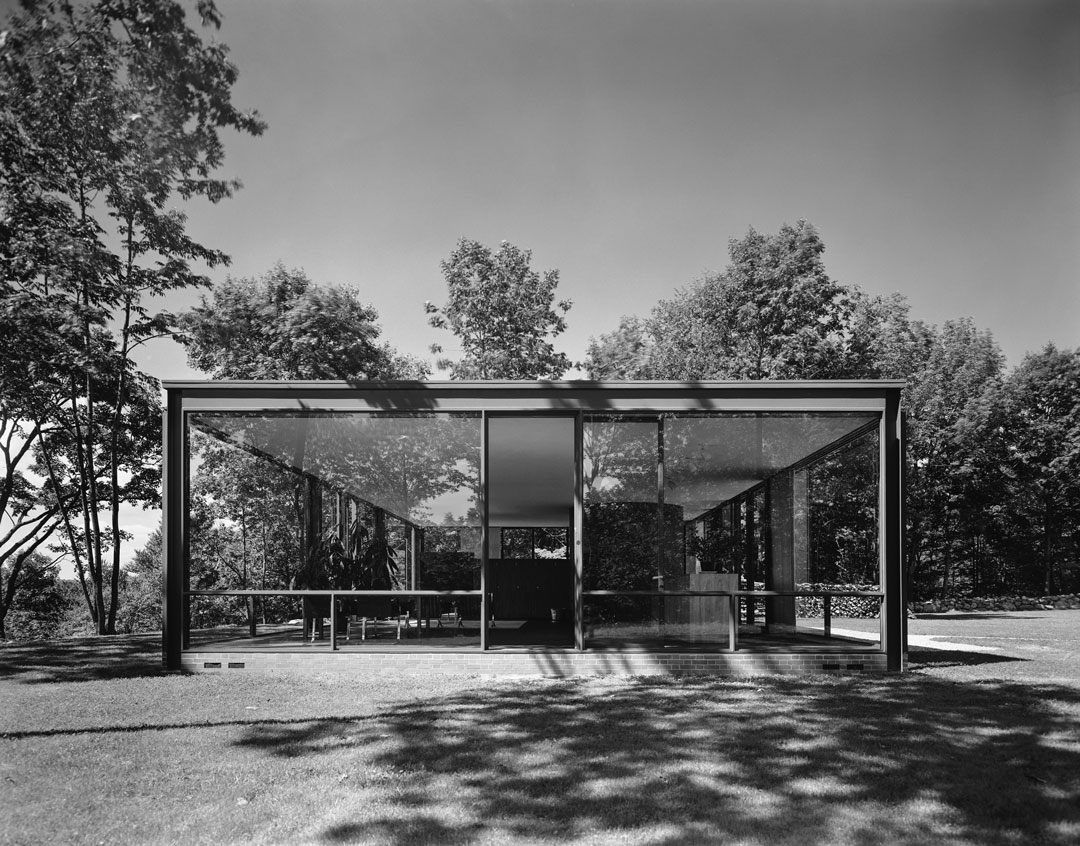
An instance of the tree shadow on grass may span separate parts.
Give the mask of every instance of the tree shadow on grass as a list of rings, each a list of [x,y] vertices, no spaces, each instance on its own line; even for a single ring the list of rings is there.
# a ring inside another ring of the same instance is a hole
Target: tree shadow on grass
[[[154,676],[168,674],[162,664],[162,644],[160,632],[134,635],[97,636],[26,642],[10,642],[0,646],[0,679],[25,683],[47,683]]]
[[[912,649],[909,653],[909,669],[916,670],[924,666],[967,666],[1019,662],[1027,660],[1015,656],[985,652],[975,652],[963,650],[941,649],[927,648],[929,649]]]
[[[957,844],[1074,843],[1080,830],[1080,750],[1075,743],[1080,692],[1067,687],[989,682],[967,684],[909,675],[884,678],[774,678],[748,681],[652,679],[518,683],[459,693],[441,700],[398,704],[364,723],[347,721],[251,727],[237,745],[276,756],[304,757],[314,766],[326,755],[358,777],[342,782],[340,795],[322,798],[340,811],[305,836],[325,843],[444,844],[483,842],[566,842],[588,837],[649,844],[705,842],[900,844]]]
[[[914,619],[925,621],[943,621],[950,622],[954,621],[1004,619],[1012,621],[1025,620],[1041,620],[1039,616],[1023,616],[1021,612],[981,612],[961,613],[939,612],[927,612],[925,613],[916,613]]]

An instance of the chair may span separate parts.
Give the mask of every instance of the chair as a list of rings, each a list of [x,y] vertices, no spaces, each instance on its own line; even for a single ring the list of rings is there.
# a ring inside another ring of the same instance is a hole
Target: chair
[[[377,638],[378,634],[377,618],[357,615],[349,615],[347,619],[346,628],[346,640],[351,640],[355,632],[358,633],[360,641]]]
[[[449,608],[444,604],[440,609],[437,621],[437,628],[444,628],[444,622],[447,626],[451,626],[456,629],[460,629],[464,628],[463,621],[456,602],[449,604]]]

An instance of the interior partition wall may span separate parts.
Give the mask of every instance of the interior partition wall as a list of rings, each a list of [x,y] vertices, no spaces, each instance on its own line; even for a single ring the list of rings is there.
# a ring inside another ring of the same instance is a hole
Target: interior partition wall
[[[889,382],[747,383],[185,383],[167,383],[164,456],[165,663],[176,668],[185,649],[367,649],[715,651],[836,649],[885,651],[890,668],[901,669],[903,646],[900,384]],[[853,641],[841,621],[858,617],[860,633]]]

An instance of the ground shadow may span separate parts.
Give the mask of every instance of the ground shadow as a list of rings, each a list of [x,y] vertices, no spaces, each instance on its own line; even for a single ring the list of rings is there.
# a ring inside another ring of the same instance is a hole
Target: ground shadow
[[[154,676],[167,674],[162,662],[162,642],[160,632],[134,635],[110,636],[96,636],[25,642],[11,642],[0,645],[0,679],[25,683],[47,683]]]
[[[1025,616],[1017,612],[981,612],[961,613],[939,612],[915,613],[913,619],[925,621],[951,621],[974,620],[1005,619],[1010,620],[1037,620],[1042,618],[1035,616]]]
[[[1026,659],[1008,655],[992,653],[930,648],[924,649],[912,648],[909,653],[908,660],[910,669],[917,669],[921,666],[940,666],[975,665],[1022,662]]]
[[[300,757],[317,766],[320,756],[332,755],[355,772],[394,773],[394,812],[371,812],[362,777],[354,781],[356,816],[304,834],[325,843],[448,844],[475,842],[481,830],[504,841],[568,842],[592,833],[664,846],[692,842],[753,842],[783,845],[827,842],[913,844],[942,841],[1002,846],[1019,842],[1068,843],[1080,826],[1080,751],[1074,742],[1080,691],[1060,686],[992,681],[966,684],[912,674],[896,677],[815,679],[781,678],[748,681],[643,679],[606,683],[573,680],[496,686],[429,701],[398,704],[361,723],[346,720],[250,727],[237,745],[275,756]]]

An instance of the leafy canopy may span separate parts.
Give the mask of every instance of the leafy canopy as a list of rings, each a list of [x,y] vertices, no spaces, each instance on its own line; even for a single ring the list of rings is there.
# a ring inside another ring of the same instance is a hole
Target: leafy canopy
[[[382,378],[423,378],[427,365],[396,353],[390,345],[377,343],[380,332],[374,307],[361,303],[355,290],[346,287],[313,283],[302,270],[287,270],[280,262],[260,278],[227,278],[225,282],[214,286],[209,299],[204,294],[199,305],[181,317],[189,363],[217,379],[313,380],[332,379],[351,381]]]
[[[558,379],[572,364],[564,353],[556,352],[550,340],[567,329],[564,317],[573,304],[568,300],[554,301],[559,278],[558,270],[551,270],[542,275],[530,267],[531,252],[504,241],[496,252],[476,241],[462,239],[441,266],[447,285],[447,301],[442,307],[424,303],[431,327],[449,330],[457,339],[462,355],[458,361],[442,358],[436,363],[440,369],[448,369],[453,379]],[[443,352],[442,345],[435,344],[430,348],[435,355]]]
[[[191,239],[179,203],[199,196],[214,202],[231,195],[240,182],[217,175],[225,155],[220,133],[227,128],[256,135],[265,129],[257,114],[236,109],[230,96],[238,74],[224,47],[188,27],[185,6],[175,0],[24,0],[0,36],[0,335],[13,338],[11,366],[2,368],[2,417],[18,417],[26,437],[35,441],[36,475],[49,480],[53,501],[64,501],[61,531],[100,633],[114,631],[120,572],[120,504],[152,501],[156,495],[160,436],[157,384],[134,367],[133,352],[141,343],[170,330],[169,315],[150,313],[150,300],[169,291],[207,283],[193,265],[218,266],[229,261],[225,253]],[[222,21],[212,0],[199,0],[195,7],[204,24],[217,28]]]

